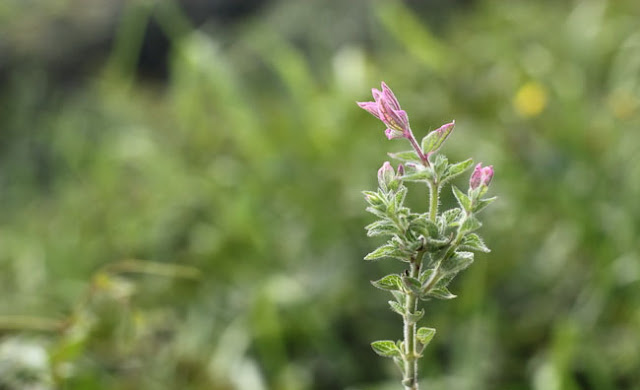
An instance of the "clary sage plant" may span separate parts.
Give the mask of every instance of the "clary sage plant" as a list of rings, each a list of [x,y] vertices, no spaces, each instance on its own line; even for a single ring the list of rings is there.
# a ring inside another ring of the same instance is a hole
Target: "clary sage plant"
[[[366,209],[379,219],[366,227],[369,236],[386,236],[391,237],[386,243],[367,255],[364,260],[376,260],[384,258],[393,258],[405,263],[408,268],[398,274],[391,274],[371,283],[376,287],[391,292],[394,299],[389,301],[391,309],[403,318],[403,339],[396,342],[389,340],[376,341],[372,343],[373,351],[382,356],[392,358],[402,371],[404,390],[418,390],[418,361],[423,351],[435,335],[436,329],[417,326],[424,314],[418,302],[433,299],[451,299],[457,297],[446,288],[455,276],[474,261],[474,251],[489,252],[482,239],[474,232],[482,226],[476,215],[496,198],[484,198],[494,173],[492,166],[476,165],[471,175],[466,193],[455,186],[450,186],[459,206],[442,212],[438,209],[440,202],[439,197],[444,186],[473,166],[472,159],[452,164],[438,151],[454,129],[454,122],[446,124],[426,135],[419,144],[413,134],[407,114],[400,106],[392,90],[383,82],[381,90],[373,89],[374,102],[358,102],[359,106],[372,114],[386,125],[385,133],[388,139],[407,139],[411,146],[411,150],[388,154],[401,162],[396,170],[386,161],[378,171],[378,191],[363,191],[369,207]],[[403,205],[408,188],[403,185],[405,181],[426,183],[429,191],[429,207],[427,212],[417,214]]]

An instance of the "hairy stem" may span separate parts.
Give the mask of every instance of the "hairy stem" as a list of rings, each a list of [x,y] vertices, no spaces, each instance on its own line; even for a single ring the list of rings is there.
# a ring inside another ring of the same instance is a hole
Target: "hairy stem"
[[[406,136],[414,150],[421,160],[424,166],[428,167],[430,165],[428,157],[425,155],[414,136],[412,132],[409,132]]]
[[[440,185],[434,181],[429,183],[430,197],[430,203],[429,214],[430,220],[435,222],[438,211],[439,196],[440,190]]]
[[[404,318],[404,344],[405,348],[404,352],[404,373],[403,384],[406,390],[418,390],[418,361],[419,355],[417,352],[416,322],[408,316],[417,311],[417,296],[410,290],[407,295],[405,310],[407,314]],[[416,258],[411,261],[410,277],[418,278],[420,270],[420,259]]]

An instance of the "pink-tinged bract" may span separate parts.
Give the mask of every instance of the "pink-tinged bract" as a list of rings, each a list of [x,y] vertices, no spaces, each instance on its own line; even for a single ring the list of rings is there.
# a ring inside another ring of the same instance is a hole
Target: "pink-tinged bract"
[[[429,156],[439,150],[442,145],[446,140],[452,132],[455,125],[455,121],[452,121],[431,132],[424,138],[422,142],[422,146],[423,152]]]

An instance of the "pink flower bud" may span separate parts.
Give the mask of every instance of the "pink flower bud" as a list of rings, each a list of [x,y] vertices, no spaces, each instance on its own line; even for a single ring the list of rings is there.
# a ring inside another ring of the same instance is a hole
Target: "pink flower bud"
[[[380,188],[387,190],[389,185],[395,178],[395,173],[393,168],[387,160],[378,171],[378,180]]]
[[[491,166],[482,167],[482,163],[476,164],[476,166],[471,176],[470,181],[470,188],[473,190],[481,186],[488,187],[493,177],[494,173],[493,167]]]

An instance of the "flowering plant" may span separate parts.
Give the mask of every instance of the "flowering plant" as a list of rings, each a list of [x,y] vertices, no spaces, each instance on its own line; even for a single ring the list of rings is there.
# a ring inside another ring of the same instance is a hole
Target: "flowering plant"
[[[457,274],[468,267],[474,260],[474,252],[489,252],[482,239],[474,232],[482,226],[476,215],[497,198],[484,198],[494,174],[493,167],[477,164],[470,177],[469,188],[466,193],[452,185],[453,193],[459,206],[439,213],[439,198],[443,186],[470,168],[473,163],[471,159],[451,164],[444,155],[437,153],[454,128],[455,122],[448,123],[426,135],[418,145],[409,124],[408,116],[389,87],[383,81],[381,90],[373,89],[374,102],[358,102],[359,106],[372,114],[386,125],[385,135],[390,139],[407,139],[413,150],[388,154],[401,162],[396,170],[386,161],[378,171],[378,191],[363,191],[368,205],[367,210],[379,219],[365,227],[369,236],[389,236],[389,240],[366,256],[365,260],[392,258],[408,264],[403,273],[387,275],[372,283],[375,287],[392,292],[394,300],[389,301],[391,309],[403,318],[403,339],[396,342],[389,340],[376,341],[371,344],[374,351],[381,356],[392,358],[403,374],[402,384],[406,390],[418,390],[418,359],[437,331],[432,328],[416,326],[425,313],[419,306],[419,301],[427,301],[431,299],[451,299],[457,297],[448,290],[448,285]],[[415,213],[403,205],[408,188],[403,185],[405,181],[426,183],[430,194],[429,210],[424,213]]]

